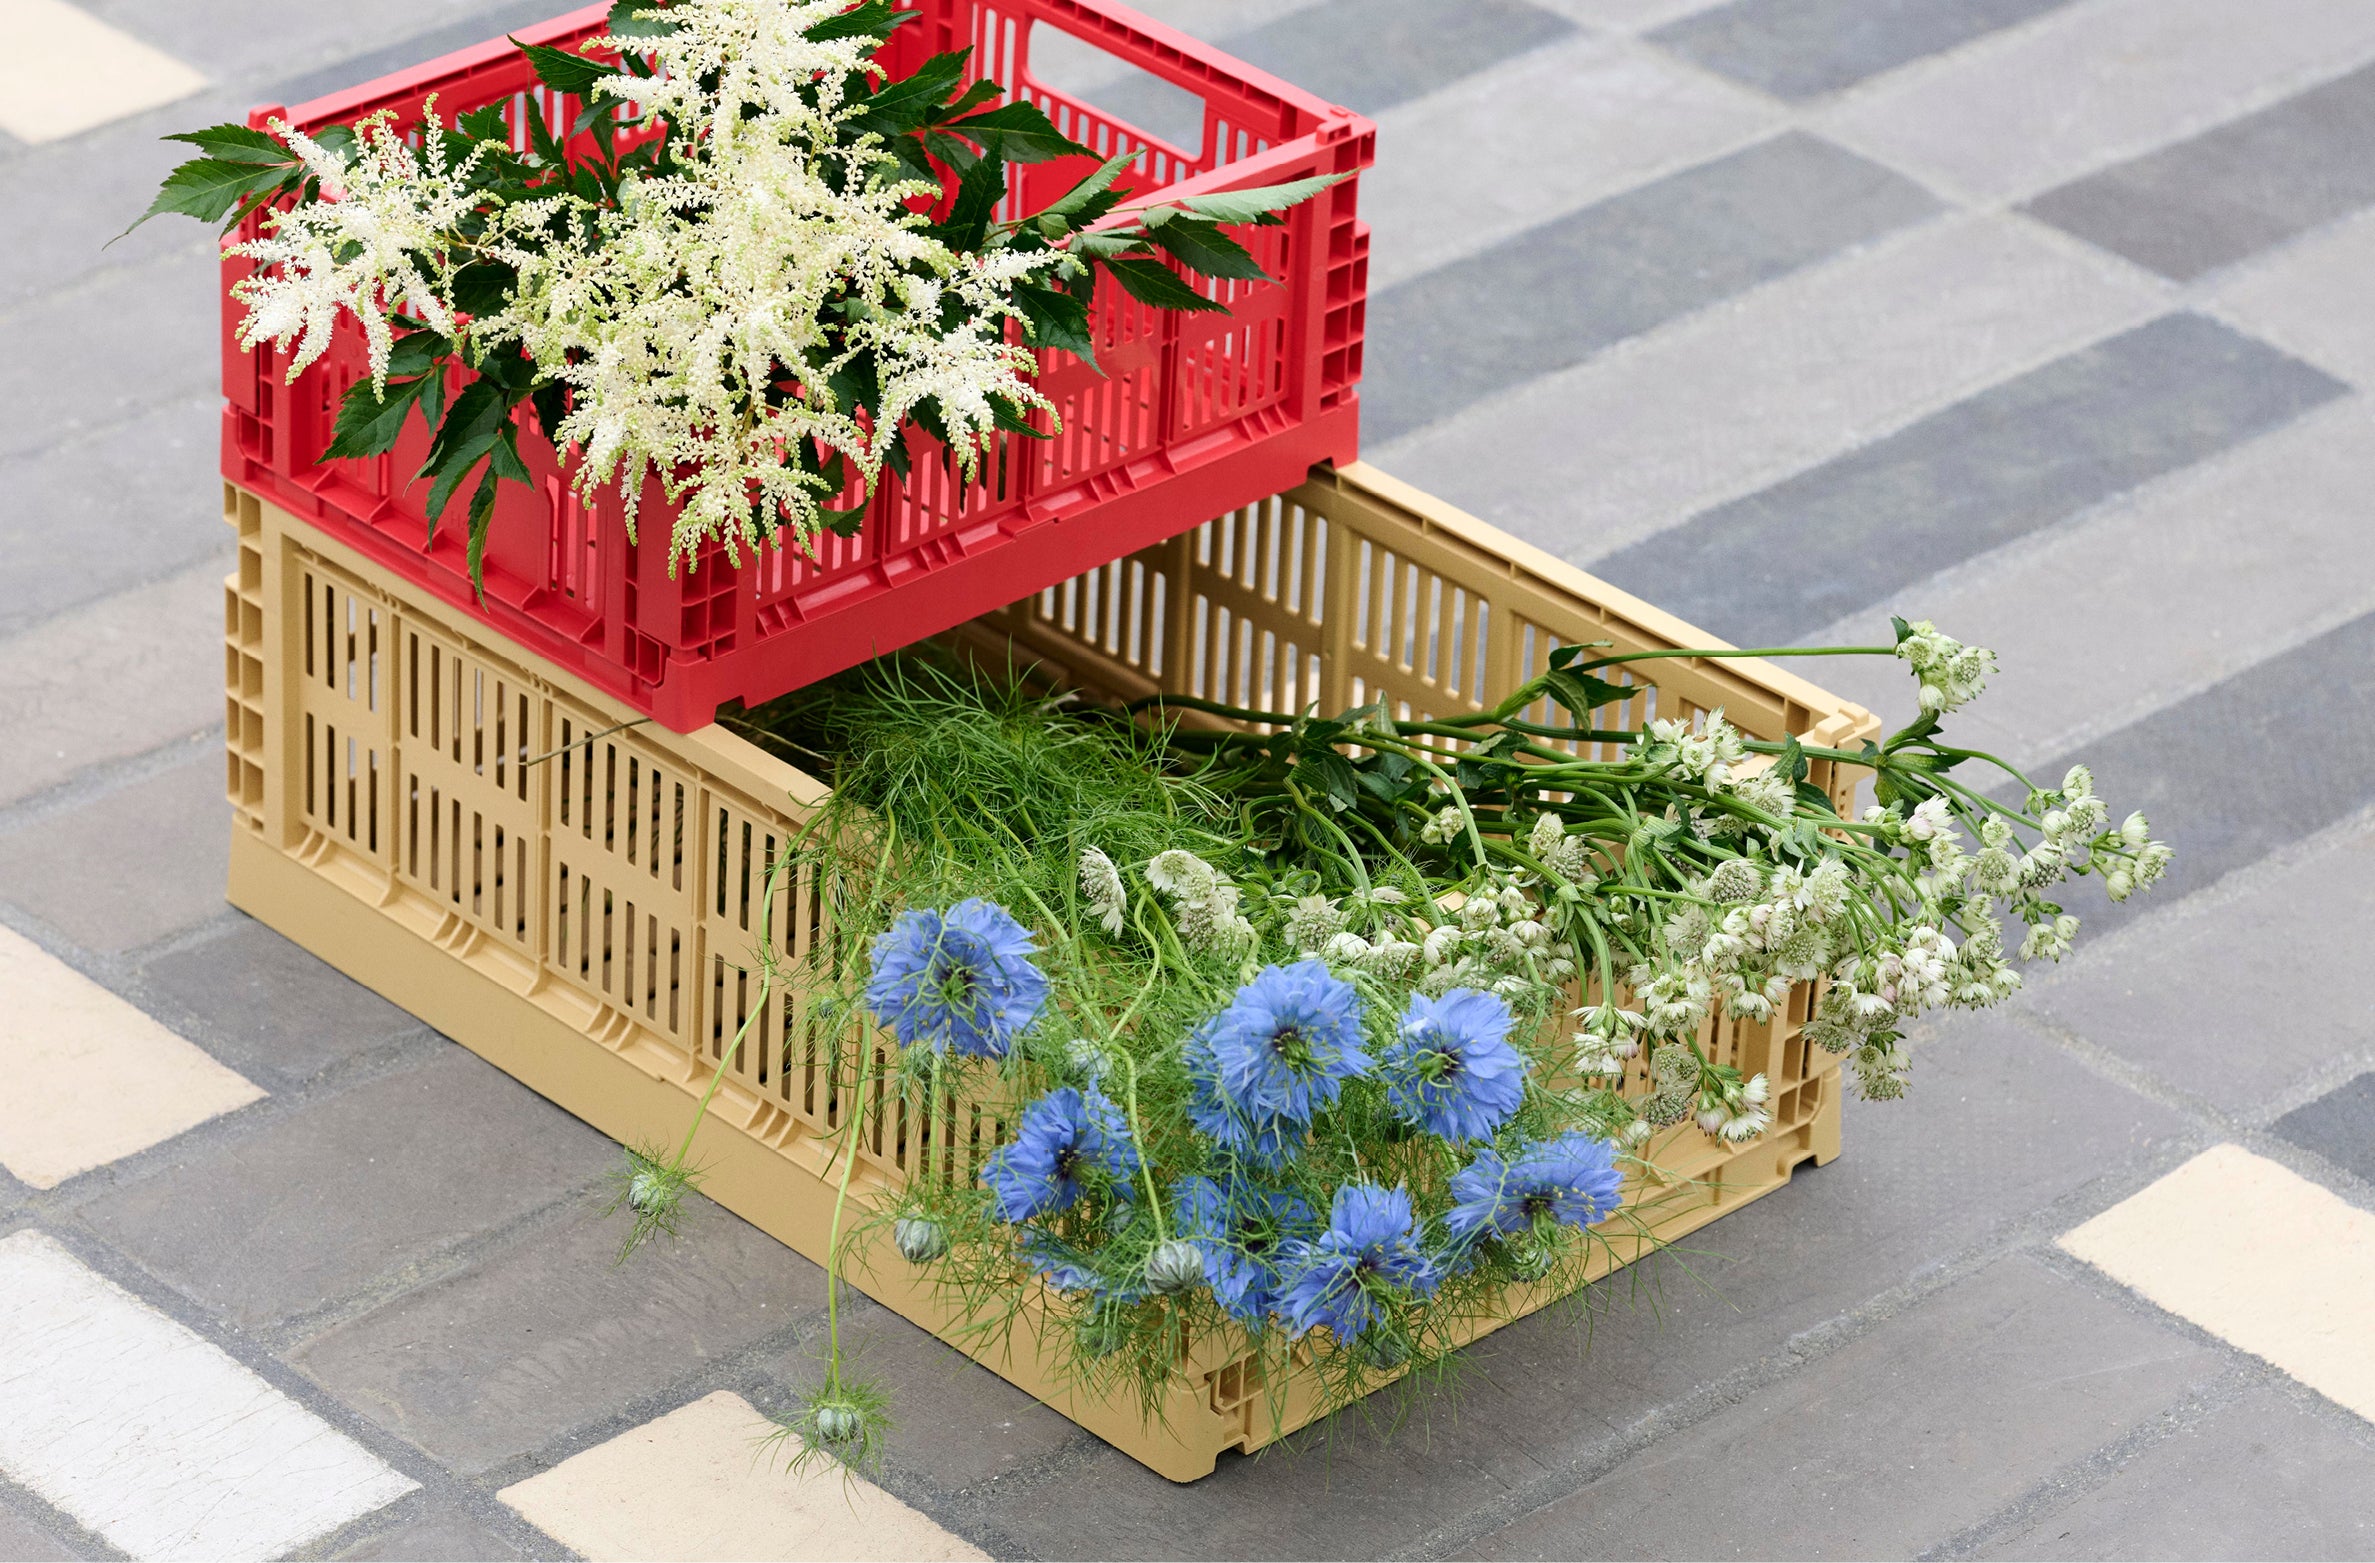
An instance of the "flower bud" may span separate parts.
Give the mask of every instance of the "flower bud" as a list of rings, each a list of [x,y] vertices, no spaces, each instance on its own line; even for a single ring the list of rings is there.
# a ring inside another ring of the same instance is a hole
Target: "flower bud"
[[[2146,816],[2140,812],[2133,812],[2121,823],[2120,834],[2123,842],[2132,847],[2142,847],[2149,841],[2150,829]]]
[[[634,1173],[628,1184],[627,1203],[637,1214],[652,1215],[665,1202],[667,1181],[663,1174],[655,1170],[640,1170]]]
[[[904,1258],[913,1264],[922,1265],[937,1260],[947,1254],[949,1243],[945,1229],[936,1221],[924,1217],[902,1216],[894,1222],[894,1243]]]
[[[858,1408],[843,1401],[827,1401],[814,1408],[814,1426],[820,1438],[827,1443],[844,1444],[856,1440],[863,1430],[863,1414]]]
[[[1174,1237],[1156,1245],[1150,1254],[1145,1267],[1146,1282],[1153,1291],[1163,1294],[1177,1294],[1202,1284],[1205,1278],[1204,1255],[1194,1243]]]

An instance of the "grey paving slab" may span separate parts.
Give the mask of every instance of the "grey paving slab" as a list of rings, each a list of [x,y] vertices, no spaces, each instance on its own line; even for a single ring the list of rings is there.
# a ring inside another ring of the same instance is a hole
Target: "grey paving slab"
[[[845,1348],[859,1371],[881,1381],[895,1397],[886,1458],[893,1469],[947,1493],[976,1488],[1043,1460],[1083,1436],[1073,1423],[890,1310],[844,1294],[842,1332]],[[769,1363],[767,1372],[789,1392],[803,1392],[820,1380],[822,1359],[804,1345]]]
[[[277,1324],[397,1279],[599,1179],[617,1153],[607,1139],[456,1045],[419,1064],[281,1114],[254,1133],[175,1157],[154,1175],[91,1200],[79,1212],[91,1229],[221,1317],[244,1329]]]
[[[2368,1182],[2375,1183],[2375,1072],[2362,1074],[2278,1119],[2271,1127],[2276,1134],[2319,1155]]]
[[[2274,428],[2348,389],[2330,376],[2202,316],[2180,313],[2160,318],[1978,393],[1881,439],[1594,562],[1595,573],[1741,645],[1782,645],[1849,612],[1889,602],[1890,595],[1938,571],[2077,514],[2093,504]]]
[[[86,949],[110,955],[155,941],[221,913],[228,862],[229,809],[223,794],[223,763],[219,754],[201,751],[171,768],[63,811],[36,816],[0,838],[0,899],[33,913]]]
[[[2375,201],[2375,68],[2368,68],[2303,92],[2271,107],[2043,194],[2023,208],[2035,216],[2173,278],[2189,279],[2244,258]]]
[[[123,424],[47,447],[38,453],[0,461],[0,551],[9,561],[8,589],[0,598],[0,636],[12,636],[61,612],[167,578],[221,555],[226,534],[220,519],[219,436],[220,394],[155,407]]]
[[[2346,817],[2375,798],[2375,615],[2369,613],[2250,667],[2202,692],[2038,768],[2057,778],[2072,759],[2093,765],[2101,792],[2121,809],[2141,808],[2178,853],[2167,877],[2152,893],[2118,905],[2099,904],[2089,920],[2095,932],[2123,924]]]
[[[2049,1020],[2140,1065],[2168,1084],[2252,1122],[2306,1080],[2350,1056],[2375,1054],[2375,997],[2352,982],[2302,982],[2301,971],[2355,972],[2375,963],[2375,834],[2353,832],[2274,872],[2265,873],[2234,899],[2198,915],[2175,911],[2132,939],[2081,950],[2057,970],[2031,968],[2032,989],[2018,1001]],[[2100,905],[2090,893],[2084,900],[2090,922]],[[2361,1171],[2375,1180],[2375,1162]]]
[[[2260,1387],[2143,1449],[2103,1483],[1979,1555],[2011,1559],[2348,1559],[2375,1556],[2375,1509],[2360,1500],[2375,1488],[2375,1438],[2362,1426],[2346,1427],[2347,1414],[2315,1411],[2280,1391]]]
[[[1573,23],[1551,11],[1517,0],[1463,0],[1456,23],[1448,24],[1439,0],[1324,0],[1264,26],[1217,40],[1230,53],[1327,99],[1370,115],[1420,96],[1501,61],[1564,38],[1575,31]]]
[[[1463,1556],[1482,1558],[1665,1557],[1869,1557],[1918,1555],[2022,1495],[2029,1487],[2164,1410],[2219,1364],[2220,1353],[2102,1297],[2025,1255],[2015,1255],[1907,1311],[1806,1369],[1661,1442],[1570,1495],[1475,1543]]]
[[[451,1499],[420,1504],[412,1515],[341,1550],[336,1556],[344,1559],[383,1560],[387,1563],[478,1563],[535,1556],[558,1557],[564,1549],[548,1540],[533,1550],[523,1550],[514,1540],[475,1516],[462,1504]],[[525,1521],[513,1520],[513,1527],[525,1528]]]
[[[1363,438],[1376,445],[1456,412],[1484,396],[1579,362],[1600,348],[1932,214],[1937,204],[1912,182],[1814,138],[1793,131],[1510,236],[1494,248],[1438,268],[1372,297],[1367,320]]]
[[[12,1563],[70,1563],[79,1556],[46,1530],[9,1510],[4,1504],[0,1504],[0,1558]]]
[[[206,253],[177,252],[140,265],[108,270],[79,285],[67,286],[0,316],[0,330],[21,370],[0,378],[0,461],[23,456],[77,435],[121,424],[150,408],[216,391],[220,383],[221,267]]]
[[[283,1092],[313,1078],[334,1063],[428,1031],[424,1024],[261,923],[237,915],[218,932],[152,957],[140,969],[145,1001],[179,1031],[266,1088]]]
[[[989,1516],[1024,1543],[1047,1554],[1113,1556],[1370,1556],[1400,1552],[1489,1498],[1527,1486],[1547,1471],[1612,1459],[1626,1437],[1788,1352],[1789,1342],[1924,1276],[2065,1197],[2086,1206],[2091,1185],[2185,1131],[2175,1115],[2086,1071],[2018,1025],[1990,1016],[1963,1018],[1916,1054],[1913,1094],[1895,1105],[1849,1103],[1843,1156],[1691,1236],[1674,1255],[1610,1282],[1588,1326],[1557,1309],[1504,1328],[1463,1352],[1454,1386],[1381,1402],[1410,1414],[1399,1432],[1356,1407],[1278,1451],[1225,1462],[1211,1479],[1179,1489],[1105,1449],[1024,1494],[986,1497]],[[1653,1555],[1695,1556],[1678,1540]],[[1762,1551],[1765,1532],[1748,1531],[1742,1544]]]
[[[2070,0],[1739,0],[1695,13],[1648,34],[1651,40],[1708,68],[1793,101],[1819,96],[2068,4]]]
[[[554,1223],[458,1275],[417,1290],[316,1338],[290,1354],[295,1365],[355,1409],[469,1477],[533,1454],[575,1430],[608,1422],[717,1360],[822,1314],[822,1272],[780,1244],[706,1201],[694,1201],[683,1237],[649,1246],[619,1266],[620,1221],[599,1217],[602,1199],[590,1198]]]
[[[170,578],[75,609],[0,642],[0,806],[36,794],[95,764],[143,754],[223,720],[223,684],[220,651],[222,578],[229,568],[230,538],[225,529],[219,555]]]

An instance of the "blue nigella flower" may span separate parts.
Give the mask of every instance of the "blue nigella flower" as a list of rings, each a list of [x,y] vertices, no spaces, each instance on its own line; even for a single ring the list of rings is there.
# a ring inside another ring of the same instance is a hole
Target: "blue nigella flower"
[[[1304,1126],[1278,1115],[1249,1110],[1234,1102],[1220,1084],[1211,1038],[1215,1022],[1208,1022],[1189,1037],[1183,1055],[1190,1074],[1189,1117],[1194,1126],[1235,1157],[1272,1172],[1285,1167],[1301,1140]]]
[[[1031,957],[1037,952],[1030,933],[1000,905],[974,897],[943,911],[909,910],[873,941],[865,1001],[879,1022],[890,1027],[903,1048],[923,1041],[937,1050],[984,1057],[1004,1057],[1016,1036],[1032,1023],[1046,1000],[1049,983]]]
[[[1193,1243],[1204,1255],[1206,1279],[1222,1308],[1242,1322],[1259,1327],[1278,1306],[1279,1276],[1277,1265],[1288,1241],[1309,1234],[1318,1223],[1307,1202],[1290,1191],[1261,1187],[1233,1179],[1226,1184],[1195,1175],[1173,1185],[1174,1224],[1179,1236]]]
[[[986,1160],[980,1179],[992,1191],[995,1210],[1001,1220],[1018,1223],[1071,1208],[1083,1194],[1082,1173],[1096,1169],[1110,1179],[1116,1196],[1131,1199],[1140,1159],[1120,1111],[1093,1085],[1084,1091],[1069,1087],[1055,1088],[1024,1111],[1015,1139]]]
[[[1441,1276],[1435,1261],[1418,1247],[1411,1201],[1405,1189],[1346,1183],[1334,1195],[1328,1227],[1315,1239],[1290,1239],[1279,1267],[1285,1284],[1279,1300],[1295,1335],[1323,1325],[1342,1343],[1358,1338],[1375,1321],[1379,1308],[1378,1291],[1396,1289],[1425,1295],[1431,1293]]]
[[[1507,1160],[1488,1146],[1452,1178],[1450,1188],[1455,1203],[1445,1222],[1454,1240],[1465,1243],[1485,1234],[1507,1237],[1522,1232],[1543,1216],[1580,1228],[1601,1221],[1618,1207],[1620,1181],[1612,1145],[1572,1130],[1551,1140],[1529,1143]]]
[[[1222,1092],[1235,1107],[1257,1121],[1276,1117],[1307,1126],[1316,1110],[1337,1100],[1343,1079],[1367,1073],[1373,1062],[1362,1048],[1360,999],[1355,990],[1316,959],[1287,966],[1267,966],[1237,992],[1228,1007],[1209,1024],[1209,1042]]]
[[[1494,993],[1459,987],[1437,999],[1414,993],[1401,1019],[1397,1037],[1384,1051],[1376,1071],[1386,1087],[1389,1106],[1404,1120],[1447,1140],[1488,1140],[1517,1111],[1524,1097],[1525,1061],[1507,1039],[1515,1020],[1506,1002]]]

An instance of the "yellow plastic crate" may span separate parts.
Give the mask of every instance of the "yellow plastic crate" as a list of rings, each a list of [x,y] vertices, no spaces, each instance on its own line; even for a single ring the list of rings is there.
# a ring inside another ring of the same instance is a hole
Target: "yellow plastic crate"
[[[680,736],[650,725],[614,732],[635,714],[240,488],[225,486],[240,559],[226,586],[228,789],[235,811],[230,900],[616,1139],[674,1141],[756,994],[750,961],[769,864],[825,788],[718,725]],[[1620,651],[1716,644],[1688,626],[1365,465],[1315,473],[1300,487],[968,625],[958,633],[1082,689],[1132,699],[1161,689],[1265,709],[1341,709],[1383,697],[1421,716],[1480,709],[1539,670],[1553,645],[1606,639]],[[855,1066],[836,1078],[807,1043],[802,995],[786,992],[755,1022],[696,1142],[709,1196],[821,1263]],[[1781,1185],[1803,1160],[1829,1161],[1840,1149],[1839,1060],[1801,1040],[1812,994],[1802,989],[1771,1024],[1711,1023],[1710,1058],[1771,1079],[1773,1130],[1751,1145],[1722,1147],[1685,1122],[1643,1148],[1658,1175],[1635,1178],[1627,1197],[1666,1241]],[[1251,1358],[1216,1339],[1192,1355],[1154,1426],[1135,1402],[1103,1403],[1053,1378],[1028,1313],[1008,1338],[969,1347],[985,1364],[1168,1478],[1194,1480],[1226,1449],[1255,1449],[1314,1419],[1312,1378],[1265,1386]],[[1605,725],[1721,709],[1750,736],[1843,746],[1877,728],[1871,715],[1768,663],[1680,659],[1633,665],[1642,687]],[[922,1172],[968,1177],[1004,1129],[993,1107],[957,1100],[938,1118],[871,1090],[856,1192],[879,1195]],[[883,1245],[849,1266],[854,1285],[943,1335],[953,1323],[925,1278]],[[793,956],[812,939],[818,899],[797,883],[784,885],[772,925]],[[1477,1335],[1554,1300],[1525,1290]],[[1811,777],[1845,807],[1853,778],[1817,764]]]

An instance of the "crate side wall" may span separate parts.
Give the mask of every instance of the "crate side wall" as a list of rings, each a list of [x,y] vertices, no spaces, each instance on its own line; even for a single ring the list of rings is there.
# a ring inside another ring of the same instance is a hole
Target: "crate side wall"
[[[767,881],[820,788],[719,728],[688,735],[627,727],[631,715],[564,671],[485,638],[483,628],[246,493],[228,490],[242,561],[226,592],[226,680],[260,695],[227,702],[230,774],[236,777],[234,900],[619,1138],[677,1131],[713,1069],[726,1071],[708,1138],[722,1200],[813,1258],[823,1257],[813,1211],[863,1068],[873,1102],[859,1139],[862,1187],[885,1191],[922,1169],[966,1178],[1004,1126],[978,1104],[951,1099],[926,1123],[880,1107],[889,1056],[875,1043],[858,1059],[821,1057],[799,993],[756,1013],[743,953],[763,931],[788,956],[803,952],[820,930],[820,886]],[[1613,625],[1586,595],[1515,579],[1484,537],[1433,535],[1428,515],[1336,472],[969,625],[973,642],[1012,647],[1081,687],[1114,695],[1212,691],[1273,704],[1388,697],[1426,713],[1478,707],[1525,676],[1523,624],[1560,638],[1622,630],[1649,648],[1655,630]],[[1660,1172],[1631,1191],[1636,1219],[1670,1239],[1784,1182],[1796,1164],[1838,1153],[1840,1088],[1835,1061],[1799,1038],[1812,996],[1802,988],[1772,1024],[1711,1026],[1713,1056],[1773,1078],[1774,1131],[1751,1146],[1724,1149],[1683,1125],[1645,1148]],[[1222,1448],[1256,1448],[1306,1423],[1319,1407],[1310,1382],[1264,1389],[1242,1351],[1201,1349],[1162,1430],[1066,1391],[1024,1340],[977,1357],[1175,1480],[1203,1474]],[[1836,701],[1777,686],[1752,664],[1658,664],[1666,712],[1725,704],[1759,737],[1869,721]],[[897,1261],[879,1253],[858,1285],[943,1334],[955,1323]],[[1511,1319],[1553,1299],[1512,1297]],[[1614,1243],[1604,1269],[1634,1256]]]

